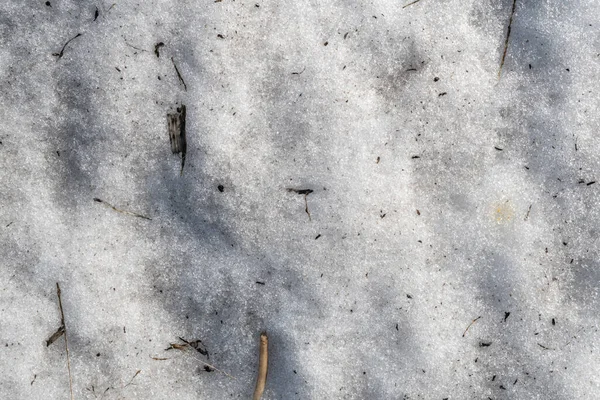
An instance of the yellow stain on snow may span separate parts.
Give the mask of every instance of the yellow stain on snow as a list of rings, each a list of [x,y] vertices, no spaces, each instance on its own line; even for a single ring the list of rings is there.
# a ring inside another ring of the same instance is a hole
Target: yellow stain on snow
[[[493,217],[496,223],[500,224],[504,224],[509,222],[513,220],[515,212],[514,208],[510,200],[505,200],[494,204],[493,209]]]

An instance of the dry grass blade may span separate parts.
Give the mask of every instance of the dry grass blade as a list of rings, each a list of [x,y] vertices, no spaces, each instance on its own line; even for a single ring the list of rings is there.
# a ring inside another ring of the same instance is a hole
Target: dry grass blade
[[[65,342],[65,346],[67,361],[68,374],[69,380],[70,396],[71,400],[74,400],[73,391],[72,376],[71,371],[69,350],[68,343],[67,333],[62,302],[61,293],[60,287],[58,282],[56,283],[57,289],[57,294],[58,298],[61,317],[61,326],[57,332],[53,336],[58,334],[58,332],[62,329],[63,333],[58,336],[64,334]]]
[[[136,372],[129,382],[129,383],[124,386],[125,387],[126,387],[132,384],[133,380],[137,377],[140,372],[141,374],[141,370],[137,370]]]
[[[516,6],[516,0],[513,0],[512,10],[510,16],[504,47],[504,49],[499,69],[498,74],[498,79],[500,79],[503,67],[507,53],[512,24],[513,18],[515,12]]]
[[[259,365],[256,386],[253,397],[253,400],[260,400],[265,389],[268,370],[268,337],[265,331],[260,336],[259,361]]]
[[[92,199],[96,202],[103,204],[117,212],[120,213],[140,218],[148,220],[152,220],[152,219],[146,216],[125,210],[120,209],[103,200],[98,198],[96,198]]]
[[[466,337],[465,336],[467,332],[474,323],[482,317],[480,316],[478,317],[471,321],[472,322],[468,325],[463,334],[462,337]]]

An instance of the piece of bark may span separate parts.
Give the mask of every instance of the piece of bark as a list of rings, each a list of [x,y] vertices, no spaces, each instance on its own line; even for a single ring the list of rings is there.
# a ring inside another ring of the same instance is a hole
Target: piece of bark
[[[168,128],[172,153],[176,154],[180,153],[182,158],[181,165],[181,173],[182,175],[185,162],[187,148],[186,139],[186,132],[185,128],[186,122],[186,106],[181,104],[176,113],[167,114]]]

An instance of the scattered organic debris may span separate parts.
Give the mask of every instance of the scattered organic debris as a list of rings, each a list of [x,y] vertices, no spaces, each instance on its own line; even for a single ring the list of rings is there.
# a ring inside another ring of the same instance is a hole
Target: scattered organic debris
[[[462,333],[462,337],[466,337],[465,336],[467,332],[474,323],[481,318],[483,317],[480,316],[478,317],[471,321],[471,322],[465,330],[463,334]]]
[[[34,385],[33,384],[35,381],[37,377],[37,376],[35,373],[33,379],[30,384],[30,385]]]
[[[255,389],[253,397],[253,400],[260,400],[265,389],[268,369],[268,338],[266,332],[262,332],[260,336],[259,361],[257,380]]]
[[[187,91],[187,87],[185,82],[172,56],[171,59],[173,64],[179,80],[182,85],[184,86],[184,90]]]
[[[512,22],[516,7],[516,0],[513,0],[512,10],[510,15],[506,38],[505,40],[504,49],[499,69],[498,74],[498,80],[500,79],[507,52],[508,48],[509,40],[511,32]]]
[[[172,153],[174,154],[181,153],[181,170],[180,174],[183,175],[183,171],[185,163],[187,146],[186,139],[186,106],[182,104],[181,106],[177,108],[177,112],[173,113],[167,114],[168,127],[168,131],[170,139]]]
[[[99,16],[99,9],[96,7],[94,15],[94,17],[93,21],[96,21]]]
[[[69,380],[70,396],[71,400],[74,400],[73,393],[73,388],[71,371],[69,350],[68,343],[66,328],[64,313],[62,302],[61,294],[61,290],[58,282],[56,283],[57,291],[57,295],[58,299],[61,318],[61,323],[58,329],[46,342],[48,347],[50,345],[63,335],[64,335],[68,374]]]
[[[94,201],[103,204],[117,212],[128,215],[148,220],[152,220],[152,219],[146,216],[128,211],[117,208],[109,203],[101,199],[97,198],[93,198]]]
[[[503,151],[503,149],[496,146],[493,148],[498,151]]]
[[[409,6],[419,2],[421,0],[415,0],[403,6],[402,8],[405,8]]]
[[[78,33],[78,34],[67,41],[64,45],[59,53],[53,53],[52,55],[56,57],[57,57],[57,61],[61,58],[63,57],[65,49],[70,42],[79,37],[83,35],[80,33]]]
[[[181,337],[177,338],[182,342],[182,344],[174,343],[170,344],[170,347],[164,350],[169,350],[173,349],[182,350],[194,349],[203,355],[207,356],[207,358],[210,358],[208,352],[204,346],[201,340],[188,341]]]
[[[311,221],[311,215],[308,209],[307,198],[309,194],[313,193],[313,189],[300,189],[288,188],[286,189],[288,192],[292,192],[297,194],[304,195],[305,203],[305,211],[309,217],[309,221]]]
[[[506,321],[510,315],[512,313],[508,312],[505,312],[504,318],[504,322],[506,322]]]
[[[206,362],[195,356],[195,352],[199,352],[200,353],[208,358],[209,358],[209,353],[203,346],[201,340],[188,341],[180,337],[178,339],[183,343],[171,343],[169,347],[165,351],[175,349],[192,354],[194,358],[205,366],[222,373],[230,378],[235,379],[233,376]],[[162,361],[164,360],[168,360],[168,358],[150,357],[154,360]],[[190,352],[190,350],[196,350],[194,352]]]
[[[481,347],[487,347],[491,346],[492,342],[480,342],[479,345]]]
[[[160,56],[159,49],[165,45],[163,42],[159,42],[155,44],[154,48],[154,52],[158,59]]]

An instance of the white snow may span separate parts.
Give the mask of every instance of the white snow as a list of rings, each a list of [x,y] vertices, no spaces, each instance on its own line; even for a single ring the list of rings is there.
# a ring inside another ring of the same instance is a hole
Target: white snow
[[[75,399],[250,399],[256,378],[260,331],[269,332],[271,362],[264,399],[591,399],[600,397],[599,335],[600,147],[599,139],[600,3],[592,0],[517,2],[506,59],[499,80],[498,76],[513,0],[421,0],[407,7],[400,1],[261,2],[196,0],[98,1],[57,0],[28,2],[9,0],[0,4],[0,309],[0,399],[69,399],[69,382],[63,337],[47,347],[45,342],[61,325],[55,282],[61,285]],[[165,116],[181,103],[187,106],[187,158],[182,177],[180,158],[171,153]],[[165,350],[179,338],[202,340],[211,358],[192,351]],[[205,361],[230,375],[203,371]],[[116,211],[96,199],[151,220]],[[309,196],[292,193],[288,189],[313,189]],[[178,80],[175,63],[188,90]]]

